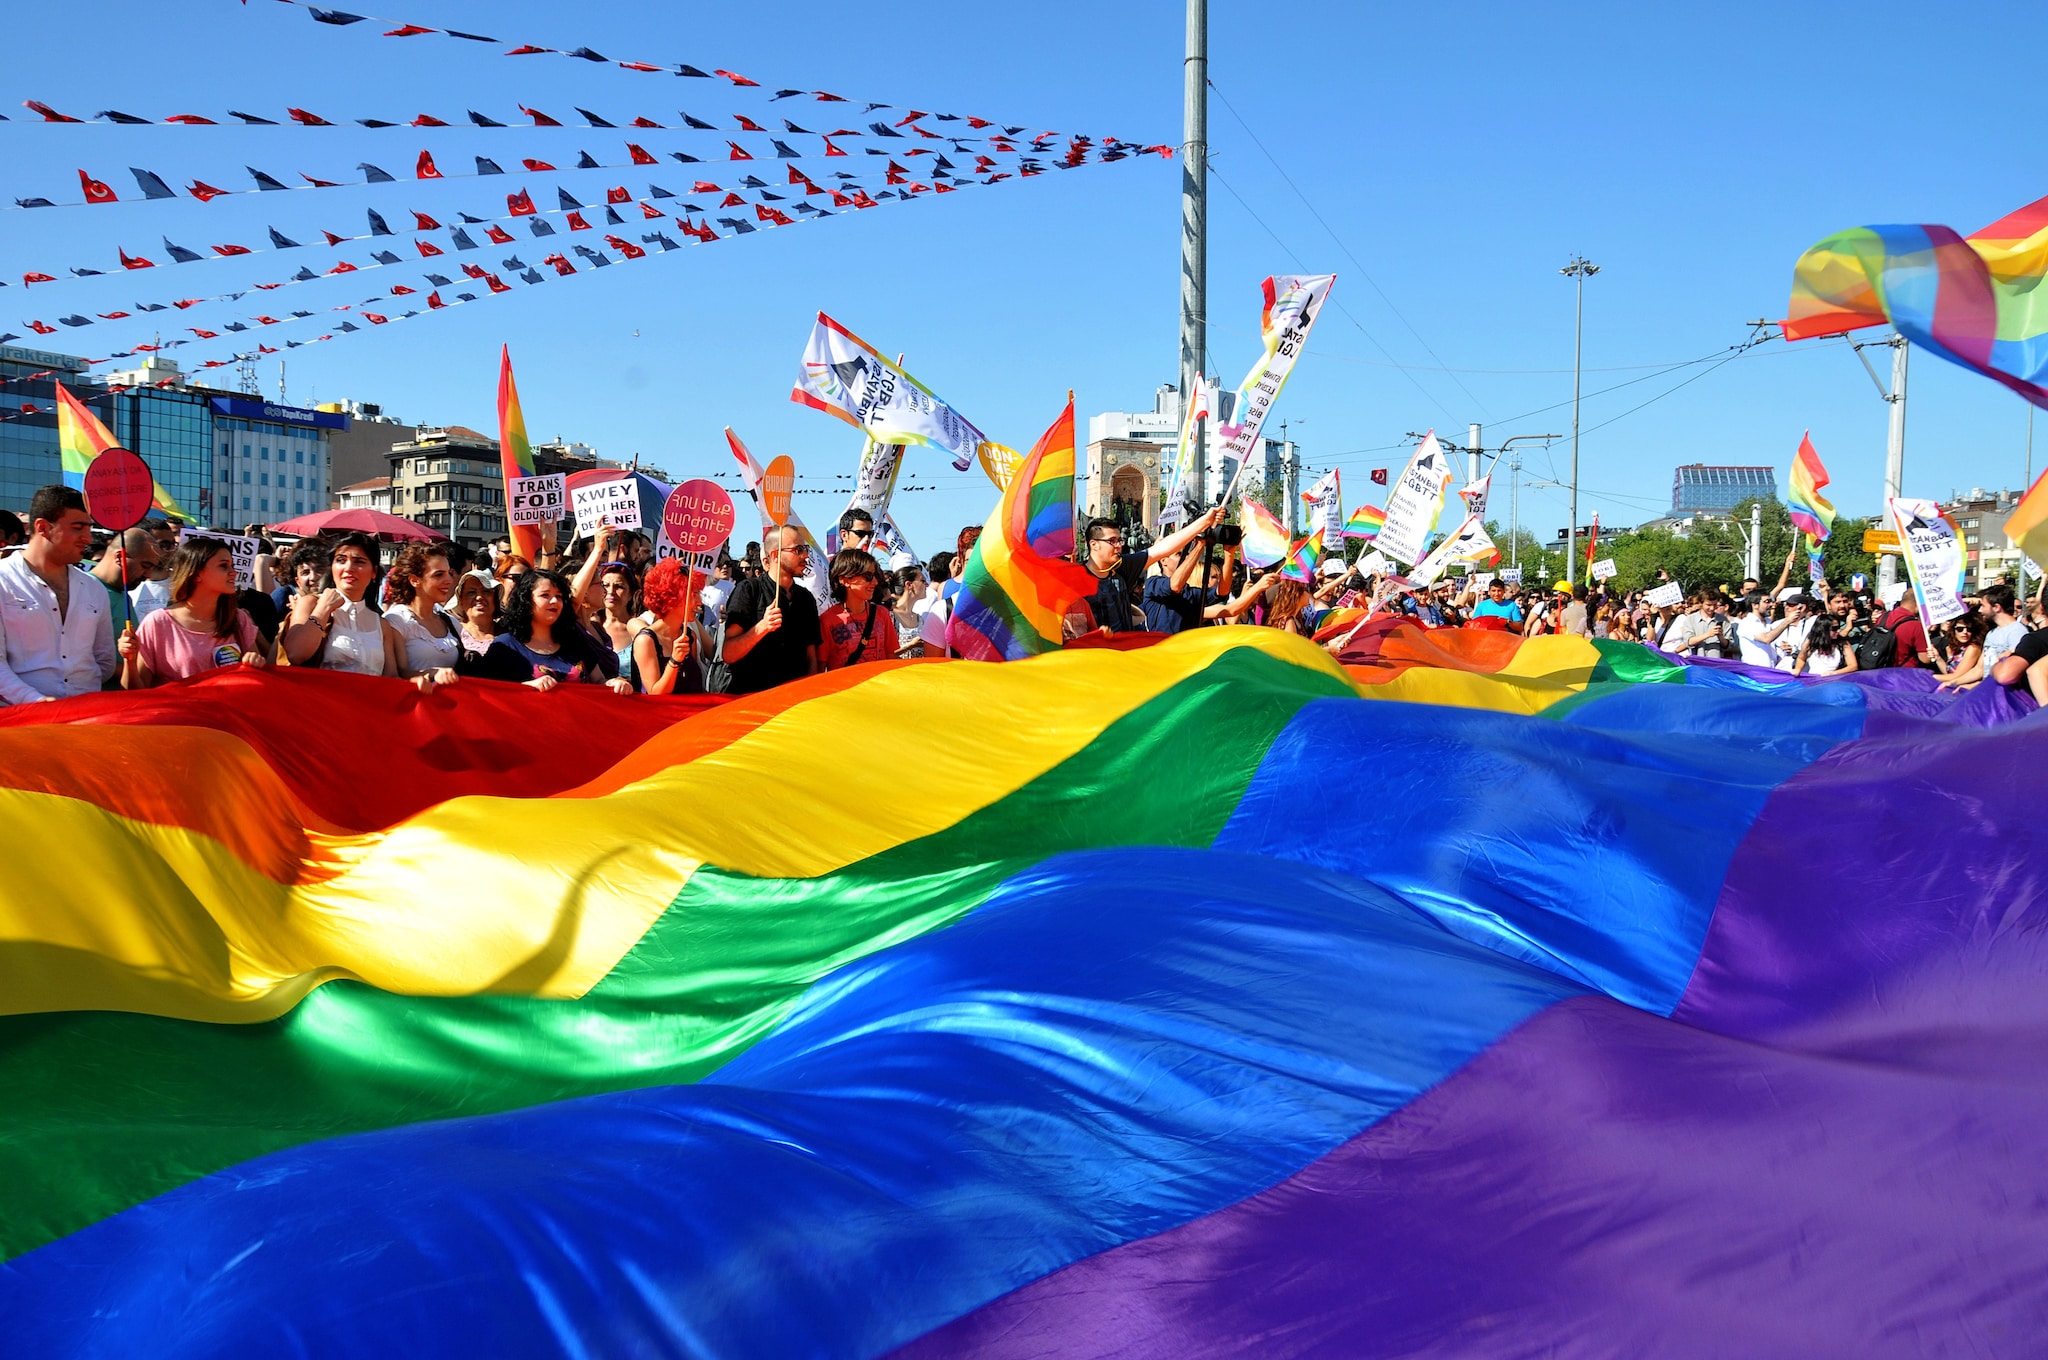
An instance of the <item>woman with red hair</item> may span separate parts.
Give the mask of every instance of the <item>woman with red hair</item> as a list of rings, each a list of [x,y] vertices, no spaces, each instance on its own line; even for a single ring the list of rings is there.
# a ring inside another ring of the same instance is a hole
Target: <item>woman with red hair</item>
[[[642,581],[641,592],[644,611],[629,622],[630,644],[625,676],[640,692],[652,695],[703,692],[702,658],[705,652],[702,629],[692,620],[699,600],[691,587],[690,574],[678,559],[670,558],[657,562]]]

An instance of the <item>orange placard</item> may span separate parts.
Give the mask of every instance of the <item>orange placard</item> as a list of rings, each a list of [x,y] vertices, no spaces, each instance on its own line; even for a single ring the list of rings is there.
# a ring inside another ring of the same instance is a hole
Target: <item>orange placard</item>
[[[761,485],[764,508],[771,522],[778,528],[786,524],[790,512],[795,472],[793,460],[789,455],[781,455],[772,460],[765,469]]]

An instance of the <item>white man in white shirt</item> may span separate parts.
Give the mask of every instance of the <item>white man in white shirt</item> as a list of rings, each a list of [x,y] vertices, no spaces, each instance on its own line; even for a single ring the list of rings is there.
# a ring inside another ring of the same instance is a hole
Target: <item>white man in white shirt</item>
[[[0,561],[0,704],[32,703],[95,692],[114,674],[118,664],[105,586],[78,567],[92,542],[91,523],[82,495],[74,489],[55,484],[38,489],[30,506],[31,533],[24,551]]]
[[[1775,654],[1771,663],[1776,669],[1790,673],[1812,629],[1813,619],[1808,594],[1800,587],[1789,587],[1780,591],[1777,598],[1782,617],[1781,629],[1772,644]]]

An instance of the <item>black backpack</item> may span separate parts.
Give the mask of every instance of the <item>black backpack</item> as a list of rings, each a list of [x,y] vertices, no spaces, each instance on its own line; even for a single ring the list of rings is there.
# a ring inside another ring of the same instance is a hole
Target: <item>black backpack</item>
[[[1856,646],[1856,656],[1859,670],[1871,670],[1895,666],[1897,636],[1894,630],[1874,621],[1872,626]]]

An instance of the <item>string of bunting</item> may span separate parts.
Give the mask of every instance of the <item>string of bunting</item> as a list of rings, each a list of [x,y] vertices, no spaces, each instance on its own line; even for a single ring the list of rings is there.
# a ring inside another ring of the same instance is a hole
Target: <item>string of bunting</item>
[[[417,289],[403,288],[328,310],[354,311],[372,326],[380,326],[515,290],[496,273],[477,266],[464,265],[464,274],[488,287],[487,294],[457,293],[453,300],[443,299],[438,290],[453,284],[445,275],[428,273],[423,280],[436,291],[428,295],[425,308],[412,308],[393,317],[361,310],[388,297],[416,294]],[[758,223],[739,218],[716,218],[734,236],[839,214],[821,210],[809,217],[792,217],[764,204],[756,204]],[[592,269],[646,257],[650,252],[613,234],[605,236],[606,244],[620,253],[620,260],[582,243],[570,247]],[[220,331],[196,335],[194,340],[177,339],[133,346],[103,358],[86,360],[94,366],[220,338]],[[280,318],[264,315],[220,326],[222,332],[242,332],[254,325],[287,325],[319,316],[318,312],[300,309]],[[280,352],[279,348],[259,343],[255,350],[239,352],[225,359],[209,360],[197,366],[201,369],[223,367],[255,357]],[[308,340],[287,340],[284,350],[322,342],[364,329],[346,319],[334,332]],[[724,238],[706,224],[687,226],[687,219],[677,219],[685,224],[680,230],[701,245]],[[540,264],[554,268],[559,277],[567,277],[580,271],[559,251],[544,258]],[[520,267],[513,276],[529,286],[546,281],[544,273],[513,258]],[[659,232],[641,236],[641,242],[658,246],[662,254],[683,246]],[[56,334],[56,328],[40,320],[24,322],[39,335]],[[75,327],[95,324],[91,319],[76,315],[59,319],[59,324]],[[20,339],[16,334],[0,333],[0,344]],[[164,304],[137,305],[142,310],[164,310]],[[906,193],[898,201],[912,201]],[[360,272],[362,266],[343,272]],[[312,281],[295,279],[284,282]]]
[[[353,167],[364,176],[359,180],[298,173],[301,184],[291,184],[273,173],[245,165],[251,188],[227,188],[211,181],[228,177],[215,172],[210,178],[195,178],[180,192],[161,173],[140,167],[129,167],[142,198],[124,198],[110,183],[79,167],[79,199],[59,201],[46,196],[16,197],[8,211],[107,205],[168,200],[188,196],[204,203],[225,197],[270,193],[292,193],[403,182],[402,177],[366,160]],[[1142,147],[1112,139],[1099,142],[1078,136],[1055,158],[1005,148],[998,154],[1017,156],[1013,164],[983,153],[956,149],[956,154],[975,158],[968,177],[997,173],[1027,177],[1052,169],[1073,168],[1090,160],[1113,163],[1144,151],[1171,158],[1173,147]],[[819,156],[798,152],[775,138],[776,153],[757,155],[728,138],[726,156],[709,161],[684,151],[668,151],[667,156],[681,164],[702,165],[741,161],[798,161],[848,155],[842,150],[828,149]],[[495,159],[475,155],[475,170],[441,169],[430,149],[422,149],[416,157],[411,178],[418,181],[479,178],[507,174]],[[660,165],[660,158],[638,143],[627,142],[628,161],[601,161],[583,149],[568,170],[597,170]],[[960,168],[941,151],[917,146],[899,152],[905,160],[922,155],[934,155],[935,174],[959,177]],[[530,173],[560,172],[561,168],[543,156],[520,157],[520,166]],[[908,173],[891,152],[870,147],[866,151],[888,158],[890,173]]]
[[[822,184],[794,165],[786,166],[787,186],[804,191],[787,211],[810,215],[826,211],[805,200],[820,196],[837,208],[864,208],[892,198],[930,192],[947,193],[966,183],[994,184],[1013,176],[1006,172],[973,179],[951,175],[951,164],[942,160],[934,163],[930,184],[914,179],[910,170],[891,160],[884,172],[885,186],[870,194],[858,176],[842,173],[833,177],[836,183]],[[233,258],[280,249],[299,248],[302,244],[273,226],[269,228],[270,246],[221,243],[209,246],[210,253],[162,239],[163,252],[172,264],[198,263],[209,258]],[[724,194],[716,208],[755,206],[739,192],[750,189],[766,203],[790,202],[789,196],[773,192],[769,182],[750,172],[728,186],[696,178],[687,192],[692,195]],[[322,228],[321,234],[330,246],[377,236],[396,235],[378,209],[368,209],[366,233],[345,234]],[[648,198],[676,200],[685,214],[700,215],[712,211],[660,185],[649,184]],[[533,192],[524,187],[506,197],[508,215],[536,217]],[[156,267],[156,261],[143,254],[132,255],[118,248],[119,267],[130,271]],[[23,287],[64,281],[44,268],[22,274]],[[431,214],[411,210],[417,233],[444,229]],[[556,184],[557,198],[564,208],[579,209],[585,206],[564,187]],[[103,276],[111,270],[74,266],[67,271],[78,278]],[[623,204],[630,196],[622,185],[606,190],[608,204]],[[465,211],[458,214],[463,224],[480,225],[488,220]],[[649,220],[664,215],[660,209],[642,209]],[[550,172],[552,165],[530,161],[531,168]],[[608,206],[608,219],[613,226],[623,224]],[[594,164],[575,168],[613,168]],[[571,221],[572,230],[588,227]],[[685,231],[697,231],[692,225],[682,224]],[[552,234],[534,229],[535,237]]]

